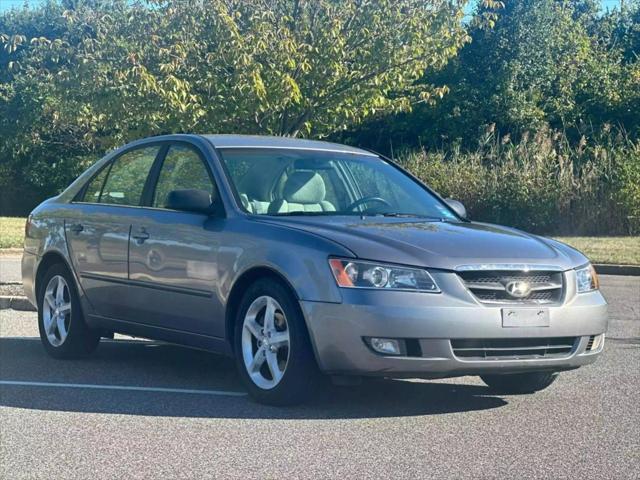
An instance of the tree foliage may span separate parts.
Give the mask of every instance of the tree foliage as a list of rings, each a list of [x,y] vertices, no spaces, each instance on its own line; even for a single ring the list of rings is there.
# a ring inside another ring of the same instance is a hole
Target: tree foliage
[[[224,132],[322,136],[351,126],[374,114],[409,111],[414,103],[441,95],[443,90],[415,82],[427,71],[444,66],[467,39],[461,20],[463,0],[219,0],[131,2],[127,0],[51,0],[40,8],[13,10],[0,16],[0,152],[3,178],[20,178],[49,195],[66,183],[92,158],[116,146],[139,137],[168,132]]]
[[[426,105],[409,114],[378,119],[372,125],[357,132],[358,141],[387,150],[390,138],[396,146],[441,145],[458,144],[472,149],[482,140],[488,127],[494,128],[499,136],[509,135],[516,142],[525,132],[535,132],[550,128],[566,132],[569,139],[577,144],[582,136],[595,134],[606,125],[623,128],[634,139],[640,134],[640,41],[640,2],[627,2],[625,10],[601,11],[598,0],[508,0],[503,2],[481,2],[468,30],[471,40],[443,70],[426,72],[424,82],[449,86],[449,94],[434,106]],[[487,28],[486,22],[477,22],[490,14],[494,15],[493,28]],[[376,142],[384,137],[386,145]]]
[[[640,219],[640,165],[638,154],[640,120],[640,0],[625,0],[625,8],[602,12],[599,0],[477,0],[471,20],[463,17],[464,0],[50,0],[34,9],[24,8],[0,13],[0,213],[22,214],[63,187],[103,152],[143,136],[176,132],[217,133],[227,132],[335,138],[386,152],[427,146],[435,155],[412,155],[411,168],[449,193],[469,200],[472,211],[480,218],[517,224],[517,212],[524,212],[538,230],[557,228],[559,215],[574,215],[576,229],[599,224],[609,232],[630,232],[630,219]],[[463,188],[461,179],[477,187],[473,195]],[[600,209],[586,208],[596,199]]]

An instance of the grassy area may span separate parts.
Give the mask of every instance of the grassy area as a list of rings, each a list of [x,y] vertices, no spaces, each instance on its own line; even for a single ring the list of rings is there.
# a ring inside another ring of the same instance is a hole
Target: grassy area
[[[593,263],[612,263],[640,265],[640,236],[633,237],[555,237],[555,238],[576,248],[585,254]],[[5,217],[0,217],[0,248],[22,248],[25,218]]]
[[[22,247],[23,243],[24,235],[25,218],[15,217],[0,217],[0,248],[17,248]]]
[[[568,244],[584,253],[593,263],[622,264],[629,264],[640,265],[640,236],[630,236],[626,237],[553,237],[558,240]]]

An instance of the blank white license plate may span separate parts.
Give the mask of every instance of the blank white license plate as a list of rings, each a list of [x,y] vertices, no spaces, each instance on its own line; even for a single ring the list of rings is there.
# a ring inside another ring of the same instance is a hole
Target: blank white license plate
[[[502,308],[502,327],[546,327],[550,326],[550,319],[549,310],[545,308],[515,308],[511,309],[507,308]]]

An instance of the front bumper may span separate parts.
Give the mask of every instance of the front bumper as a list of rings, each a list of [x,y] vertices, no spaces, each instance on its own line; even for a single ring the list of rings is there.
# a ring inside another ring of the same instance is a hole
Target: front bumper
[[[543,306],[549,309],[550,323],[549,327],[526,327],[506,328],[502,326],[501,305],[482,304],[475,299],[454,274],[440,273],[433,275],[444,293],[436,294],[344,289],[342,304],[300,301],[320,368],[325,373],[401,377],[439,378],[473,374],[502,373],[548,370],[557,371],[570,369],[594,362],[603,349],[587,351],[590,336],[605,333],[607,326],[607,303],[599,291],[576,295],[571,278],[567,279],[563,305]],[[572,350],[561,357],[543,358],[524,357],[513,359],[469,359],[455,356],[451,339],[543,339],[553,337],[576,337]],[[416,340],[420,346],[420,356],[387,356],[375,352],[364,342],[363,337],[399,338]]]

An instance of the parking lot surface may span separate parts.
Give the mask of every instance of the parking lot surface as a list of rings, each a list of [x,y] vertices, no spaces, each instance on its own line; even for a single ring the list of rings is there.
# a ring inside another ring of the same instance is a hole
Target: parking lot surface
[[[21,273],[21,254],[3,255],[0,252],[0,282],[19,282],[22,280]]]
[[[0,310],[0,478],[98,478],[317,478],[340,477],[367,478],[640,478],[640,277],[602,276],[603,292],[609,301],[611,321],[604,353],[596,364],[565,373],[547,390],[533,395],[495,396],[475,376],[435,381],[371,381],[355,387],[327,387],[307,405],[285,409],[258,405],[245,396],[230,359],[165,344],[120,338],[102,343],[95,355],[85,360],[57,361],[46,357],[37,337],[36,313]]]

